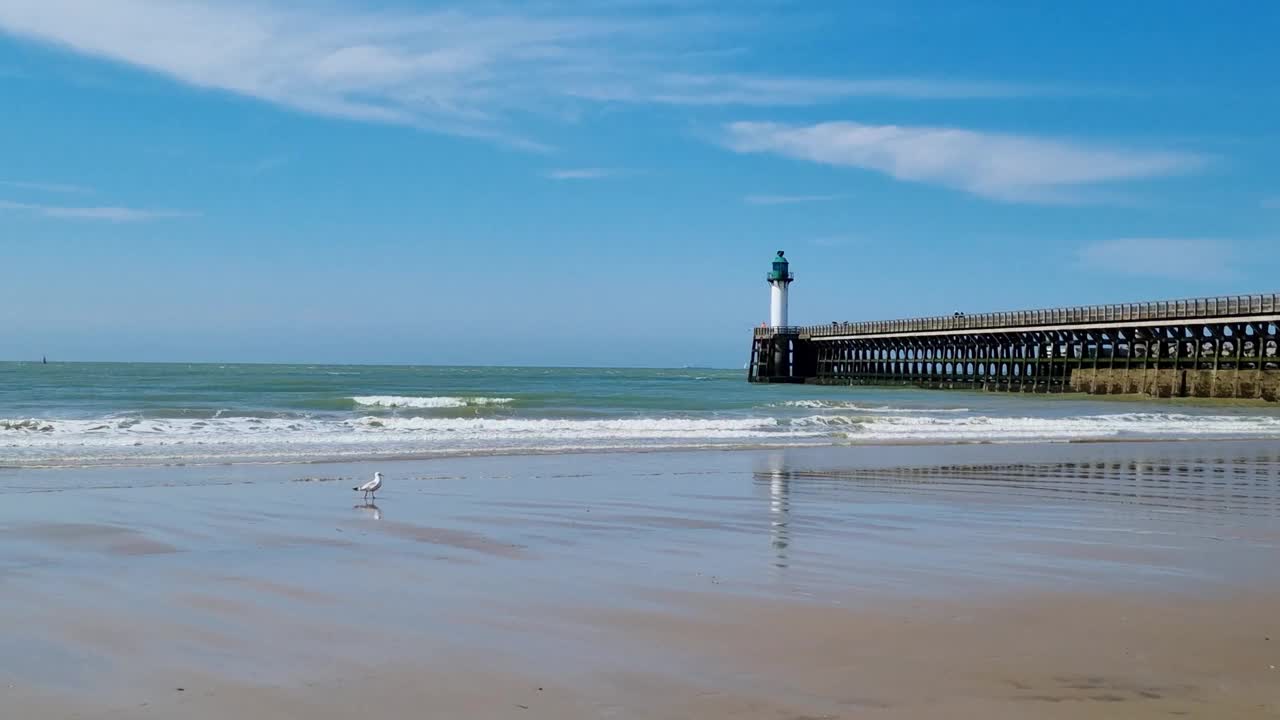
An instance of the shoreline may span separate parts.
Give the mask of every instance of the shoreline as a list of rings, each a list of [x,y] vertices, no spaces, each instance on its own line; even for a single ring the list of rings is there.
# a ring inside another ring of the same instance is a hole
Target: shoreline
[[[423,453],[376,454],[320,457],[311,459],[278,459],[214,460],[189,462],[125,460],[113,462],[6,465],[0,463],[0,472],[48,471],[141,468],[189,468],[299,466],[386,462],[391,463],[442,461],[476,458],[586,456],[605,455],[640,455],[719,452],[744,453],[768,451],[914,447],[933,448],[984,446],[1001,447],[1020,447],[1078,445],[1138,445],[1174,443],[1280,443],[1280,434],[1275,436],[1255,435],[1219,436],[1187,435],[1183,436],[1147,437],[1048,438],[989,440],[928,440],[924,439],[852,441],[844,443],[807,443],[799,442],[764,444],[644,445],[621,447],[527,448],[446,451]]]

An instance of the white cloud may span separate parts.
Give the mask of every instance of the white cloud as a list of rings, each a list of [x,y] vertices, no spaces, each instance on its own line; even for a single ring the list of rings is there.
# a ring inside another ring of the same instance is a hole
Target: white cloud
[[[1238,254],[1232,243],[1215,239],[1177,238],[1122,238],[1091,243],[1080,248],[1077,258],[1082,265],[1091,270],[1123,275],[1152,277],[1168,279],[1216,279],[1233,276]]]
[[[680,105],[803,106],[820,104],[851,98],[929,99],[988,98],[1041,94],[1046,91],[1026,86],[914,78],[840,79],[836,78],[754,75],[731,73],[688,73],[670,72],[619,82],[574,88],[572,94],[592,99],[628,102],[645,102]]]
[[[548,178],[555,180],[587,180],[602,179],[626,174],[627,171],[614,168],[568,168],[551,170],[544,175]]]
[[[736,122],[726,126],[725,145],[739,153],[770,153],[823,164],[863,168],[887,174],[897,179],[943,185],[988,198],[1011,202],[1080,202],[1088,198],[1081,190],[1091,185],[1172,175],[1196,169],[1205,163],[1205,157],[1179,152],[1110,148],[1032,136],[981,132],[951,128],[862,124],[851,122],[831,122],[805,126],[758,122]]]
[[[1280,209],[1280,196],[1274,196],[1272,197],[1264,198],[1260,203],[1262,208],[1267,209]]]
[[[80,186],[68,184],[40,182],[14,181],[0,181],[0,185],[21,190],[28,190],[38,192],[53,193],[76,194],[83,194],[92,193],[91,189]]]
[[[97,220],[122,223],[189,217],[194,217],[196,213],[172,210],[155,210],[109,206],[73,207],[23,203],[0,200],[0,211],[6,210],[32,213],[46,218]]]
[[[831,201],[845,196],[836,194],[820,195],[784,195],[755,194],[744,196],[743,201],[748,204],[757,205],[779,205],[800,204]]]
[[[593,6],[561,0],[534,3],[453,1],[453,6],[430,9],[374,9],[352,0],[317,3],[267,0],[0,0],[0,31],[159,73],[189,85],[239,94],[305,112],[364,121],[399,124],[509,141],[536,149],[542,147],[510,131],[512,116],[529,112],[572,117],[583,102],[613,101],[702,105],[808,105],[851,97],[944,98],[1023,94],[1032,90],[1015,86],[909,78],[853,79],[747,75],[727,69],[747,28],[765,31],[764,21],[689,5],[664,6],[661,13],[612,2]]]

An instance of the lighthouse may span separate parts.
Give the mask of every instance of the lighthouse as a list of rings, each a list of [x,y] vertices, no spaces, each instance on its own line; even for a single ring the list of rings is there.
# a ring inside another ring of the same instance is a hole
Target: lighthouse
[[[777,328],[788,326],[788,288],[794,278],[789,269],[789,263],[781,249],[772,260],[772,269],[767,276],[767,280],[771,288],[770,326]]]
[[[800,383],[817,376],[817,352],[811,339],[801,339],[801,329],[788,326],[788,290],[794,278],[783,250],[779,250],[772,259],[772,270],[765,276],[771,290],[771,304],[769,325],[756,328],[753,336],[752,357],[749,363],[749,379],[754,382],[785,383]]]

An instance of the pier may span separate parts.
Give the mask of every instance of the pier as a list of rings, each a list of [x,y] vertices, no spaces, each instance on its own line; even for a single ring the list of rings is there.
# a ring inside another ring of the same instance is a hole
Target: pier
[[[960,388],[1010,392],[1045,393],[1142,394],[1157,397],[1248,398],[1277,401],[1280,391],[1280,360],[1277,331],[1280,320],[1280,294],[1266,294],[1033,310],[807,326],[776,326],[755,328],[748,371],[749,381],[859,385],[904,385],[928,388]]]

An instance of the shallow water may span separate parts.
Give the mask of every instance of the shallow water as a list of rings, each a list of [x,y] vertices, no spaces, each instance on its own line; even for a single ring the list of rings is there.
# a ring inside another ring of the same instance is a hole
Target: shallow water
[[[190,564],[189,551],[214,564],[268,542],[347,554],[353,526],[370,533],[359,545],[433,548],[443,556],[469,562],[551,555],[571,560],[580,577],[605,574],[620,582],[646,583],[631,574],[661,559],[666,581],[697,582],[699,568],[715,567],[722,580],[749,592],[923,589],[1085,583],[1154,584],[1185,581],[1245,583],[1269,575],[1280,534],[1280,443],[1254,441],[1045,445],[902,446],[758,451],[497,457],[345,464],[165,468],[13,469],[0,471],[0,536],[11,550],[0,566],[25,567],[59,559],[147,556],[148,562]],[[370,508],[350,489],[376,468],[386,475],[386,486]]]

